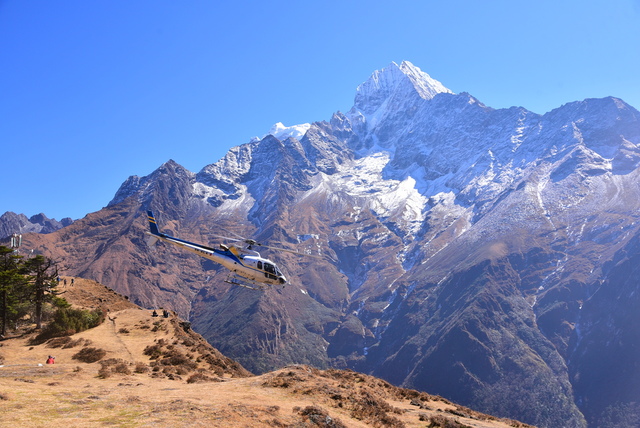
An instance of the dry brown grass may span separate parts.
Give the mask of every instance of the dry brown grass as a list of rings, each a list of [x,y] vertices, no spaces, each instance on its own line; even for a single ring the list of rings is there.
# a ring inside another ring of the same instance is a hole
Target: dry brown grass
[[[167,318],[151,318],[151,311],[129,308],[108,313],[107,321],[97,327],[72,336],[34,346],[28,344],[29,336],[0,341],[4,365],[0,370],[0,426],[31,427],[84,427],[107,426],[134,427],[160,426],[183,427],[376,427],[409,427],[448,426],[487,428],[508,428],[512,422],[489,417],[428,394],[396,387],[379,379],[351,371],[314,369],[306,366],[293,366],[260,376],[252,376],[236,362],[225,357],[192,332],[174,314]],[[105,355],[96,363],[73,360],[74,355],[91,348],[104,351]],[[44,361],[54,351],[57,364],[47,366]],[[88,305],[95,301],[81,290],[76,290]]]
[[[424,427],[428,417],[443,416],[464,426],[489,428],[510,426],[499,421],[463,418],[447,413],[447,409],[456,407],[441,400],[425,401],[402,397],[402,392],[394,387],[380,388],[377,380],[363,376],[364,382],[352,383],[347,379],[303,366],[290,367],[268,374],[243,378],[219,377],[204,369],[180,380],[163,375],[154,377],[154,372],[136,373],[135,366],[148,367],[145,363],[133,363],[117,358],[108,358],[96,363],[59,363],[49,366],[27,365],[0,368],[0,411],[7,426],[56,427],[87,427],[109,425],[133,427],[158,426],[265,427],[269,426],[292,427],[332,426],[339,427],[395,426]],[[64,354],[59,354],[56,359],[64,362]]]

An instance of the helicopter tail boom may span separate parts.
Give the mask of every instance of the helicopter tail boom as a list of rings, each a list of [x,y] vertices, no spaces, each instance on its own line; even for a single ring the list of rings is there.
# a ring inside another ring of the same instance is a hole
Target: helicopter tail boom
[[[157,225],[157,223],[153,214],[152,211],[147,211],[148,218],[150,230],[146,232],[147,236],[145,241],[149,247],[153,247],[158,240],[160,236],[162,236]]]
[[[150,232],[153,235],[160,236],[162,235],[159,230],[155,217],[152,211],[147,211],[148,218],[149,222]]]

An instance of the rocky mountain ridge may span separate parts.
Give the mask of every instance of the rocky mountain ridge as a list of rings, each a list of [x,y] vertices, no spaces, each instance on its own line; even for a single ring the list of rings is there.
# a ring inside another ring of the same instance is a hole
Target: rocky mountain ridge
[[[50,233],[60,229],[69,225],[74,221],[70,218],[65,218],[60,221],[53,219],[49,219],[45,214],[41,213],[28,218],[23,214],[17,214],[7,210],[0,218],[0,240],[15,234],[30,233]]]
[[[605,307],[622,315],[631,301],[611,300],[601,287],[636,289],[637,282],[619,282],[632,265],[622,262],[635,256],[633,242],[638,236],[640,140],[640,112],[618,99],[609,97],[569,103],[541,116],[521,108],[491,109],[467,93],[455,94],[408,62],[379,71],[358,88],[353,109],[335,114],[329,122],[313,122],[301,138],[269,135],[231,149],[225,157],[193,174],[171,160],[147,177],[130,177],[105,209],[51,235],[28,235],[30,247],[62,259],[75,273],[104,282],[144,306],[170,306],[192,321],[194,328],[219,349],[258,373],[290,363],[352,368],[381,377],[396,384],[429,391],[494,414],[517,418],[539,426],[587,426],[607,426],[602,421],[630,413],[639,392],[628,386],[629,372],[609,373],[607,388],[595,389],[599,373],[593,366],[603,354],[589,345],[605,339],[603,331],[625,343],[624,352],[636,355],[633,332],[619,321],[603,325],[595,315]],[[259,294],[226,285],[226,272],[206,261],[161,246],[149,251],[143,241],[146,209],[154,209],[164,231],[194,241],[215,244],[224,230],[326,258],[312,261],[285,253],[268,255],[283,266],[292,286]],[[627,394],[607,394],[623,386]]]

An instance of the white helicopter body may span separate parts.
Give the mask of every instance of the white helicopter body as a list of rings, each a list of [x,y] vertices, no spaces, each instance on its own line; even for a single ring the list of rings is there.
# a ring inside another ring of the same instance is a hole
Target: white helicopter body
[[[268,259],[261,257],[259,253],[250,249],[242,249],[232,245],[228,246],[221,244],[219,249],[210,247],[176,238],[160,232],[152,211],[147,211],[150,231],[146,232],[149,236],[147,242],[150,246],[160,240],[184,249],[195,254],[213,261],[223,266],[229,270],[230,274],[226,281],[232,284],[254,289],[260,289],[272,285],[285,285],[287,280],[275,263]],[[252,240],[245,240],[250,246],[257,243]]]

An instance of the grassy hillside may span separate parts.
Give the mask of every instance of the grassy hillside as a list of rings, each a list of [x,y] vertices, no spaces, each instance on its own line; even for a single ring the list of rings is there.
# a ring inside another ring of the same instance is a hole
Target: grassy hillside
[[[107,314],[105,322],[95,328],[64,338],[56,338],[38,345],[33,344],[34,332],[0,341],[0,426],[39,427],[152,426],[191,427],[270,426],[283,427],[357,427],[374,426],[397,427],[523,427],[527,425],[481,414],[428,394],[395,387],[382,380],[355,372],[338,370],[319,370],[306,366],[292,366],[259,376],[253,376],[236,362],[225,357],[190,329],[188,324],[171,313],[165,317],[159,307],[155,318],[152,311],[139,308],[109,289],[95,282],[76,278],[72,286],[69,277],[63,295],[76,308],[103,309]],[[49,355],[55,356],[55,364],[45,364]]]

